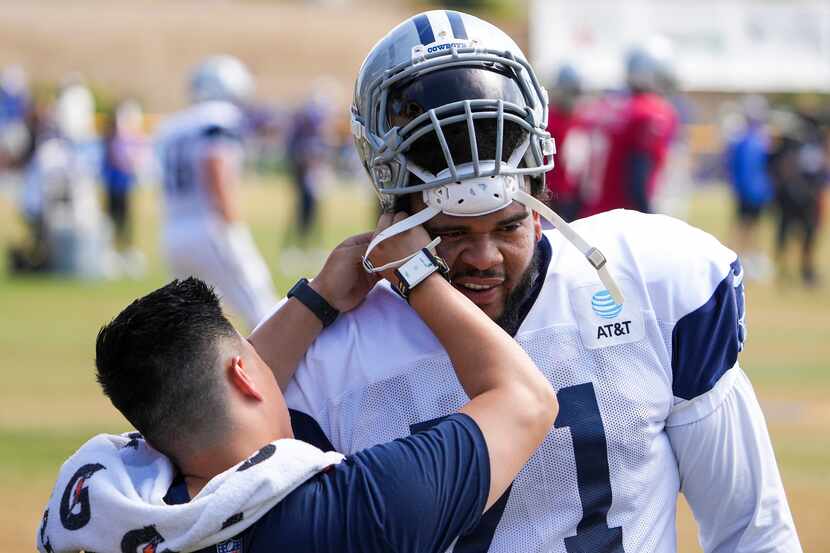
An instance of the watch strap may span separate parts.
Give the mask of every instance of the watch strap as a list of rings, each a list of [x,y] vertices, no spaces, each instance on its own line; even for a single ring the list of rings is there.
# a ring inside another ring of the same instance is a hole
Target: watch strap
[[[334,322],[340,313],[338,310],[333,307],[319,294],[309,285],[309,281],[305,278],[301,278],[289,291],[287,295],[288,298],[295,298],[308,308],[321,322],[324,328],[328,326]]]

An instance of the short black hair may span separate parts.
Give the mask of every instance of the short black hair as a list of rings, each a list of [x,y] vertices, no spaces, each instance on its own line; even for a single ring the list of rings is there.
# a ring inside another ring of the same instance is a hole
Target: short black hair
[[[159,450],[175,459],[177,452],[189,451],[199,441],[222,432],[226,422],[225,391],[221,371],[217,369],[223,343],[240,338],[223,313],[218,298],[210,286],[195,277],[181,281],[176,280],[134,301],[99,331],[96,343],[97,380],[113,404],[142,435]]]

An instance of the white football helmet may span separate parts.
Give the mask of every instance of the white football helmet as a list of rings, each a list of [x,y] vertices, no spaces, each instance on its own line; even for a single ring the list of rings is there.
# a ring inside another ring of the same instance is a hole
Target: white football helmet
[[[238,58],[228,55],[218,55],[207,58],[194,69],[190,77],[189,86],[190,97],[193,102],[214,101],[228,101],[237,103],[243,101],[252,96],[254,89],[254,80],[246,66]]]
[[[80,80],[74,77],[60,91],[56,100],[54,108],[54,117],[58,130],[63,137],[74,142],[84,142],[92,138],[95,133],[94,123],[95,113],[95,103],[93,95],[89,88]]]
[[[626,54],[625,62],[626,82],[629,87],[636,90],[649,91],[664,94],[677,82],[674,58],[674,48],[672,42],[663,35],[653,35],[642,44],[630,48]]]
[[[406,259],[375,268],[367,258],[378,242],[425,222],[440,213],[458,216],[481,216],[507,207],[515,200],[542,214],[585,254],[619,305],[623,295],[609,274],[603,254],[586,243],[564,220],[525,190],[525,175],[542,187],[544,173],[553,168],[554,142],[547,130],[548,96],[521,50],[510,37],[496,27],[474,16],[449,10],[434,10],[411,17],[396,27],[372,48],[358,74],[352,108],[352,129],[358,153],[385,210],[394,209],[397,197],[420,192],[428,207],[379,233],[369,245],[363,265],[373,273],[402,264]]]

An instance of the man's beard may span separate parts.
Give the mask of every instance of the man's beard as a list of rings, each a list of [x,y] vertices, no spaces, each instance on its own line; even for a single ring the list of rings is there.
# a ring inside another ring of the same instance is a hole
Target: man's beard
[[[528,310],[523,309],[534,291],[534,286],[539,276],[541,262],[542,250],[538,245],[534,248],[534,253],[528,267],[520,278],[518,283],[510,293],[505,301],[503,312],[495,321],[505,331],[510,335],[514,337]]]

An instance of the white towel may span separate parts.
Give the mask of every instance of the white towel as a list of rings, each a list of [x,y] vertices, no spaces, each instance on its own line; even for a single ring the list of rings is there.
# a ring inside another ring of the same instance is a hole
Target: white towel
[[[82,550],[101,552],[135,552],[140,546],[155,545],[154,551],[190,552],[224,541],[249,527],[301,484],[322,470],[341,461],[343,456],[334,452],[323,452],[307,443],[291,439],[278,440],[265,446],[245,461],[216,476],[187,504],[167,505],[163,500],[177,472],[168,458],[147,445],[138,433],[123,435],[99,435],[91,439],[63,464],[37,535],[37,547],[43,553],[77,552]]]

